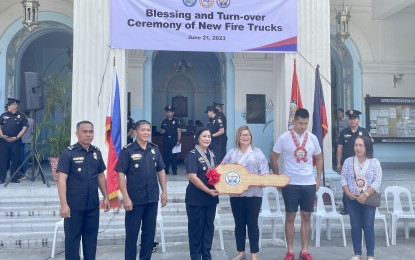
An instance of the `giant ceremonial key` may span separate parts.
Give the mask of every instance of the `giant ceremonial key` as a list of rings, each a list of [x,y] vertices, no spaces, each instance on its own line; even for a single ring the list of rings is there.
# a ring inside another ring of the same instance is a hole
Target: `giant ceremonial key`
[[[223,194],[240,194],[247,190],[249,186],[264,186],[285,187],[290,181],[289,175],[281,174],[267,174],[261,175],[249,173],[247,169],[243,165],[237,164],[220,164],[216,169],[217,172],[221,174],[219,182],[214,185],[216,190]]]

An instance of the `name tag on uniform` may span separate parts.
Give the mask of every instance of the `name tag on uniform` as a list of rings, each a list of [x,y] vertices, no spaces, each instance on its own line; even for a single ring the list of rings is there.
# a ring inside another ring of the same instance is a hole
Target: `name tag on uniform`
[[[133,154],[132,153],[131,158],[133,161],[140,160],[141,160],[142,156],[142,155],[138,153],[139,154]]]
[[[84,161],[84,157],[74,157],[73,160],[75,164],[82,164]]]

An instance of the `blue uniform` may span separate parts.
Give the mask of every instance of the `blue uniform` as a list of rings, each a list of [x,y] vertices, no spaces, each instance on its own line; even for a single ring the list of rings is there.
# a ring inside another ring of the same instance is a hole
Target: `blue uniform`
[[[165,164],[165,168],[166,174],[169,174],[169,164],[170,158],[171,156],[172,166],[172,170],[174,174],[177,173],[177,154],[172,154],[172,149],[177,145],[178,137],[178,133],[177,129],[180,128],[180,121],[176,118],[174,117],[170,120],[167,118],[163,120],[161,125],[161,129],[164,129],[165,131],[163,135],[164,136],[163,141],[163,160]]]
[[[185,200],[188,219],[188,231],[190,255],[192,260],[198,260],[202,259],[207,260],[212,259],[210,251],[211,249],[214,233],[214,223],[216,207],[219,202],[219,197],[213,197],[196,187],[190,180],[186,190]],[[208,167],[205,161],[196,149],[192,149],[187,156],[185,160],[186,172],[188,173],[196,173],[198,178],[209,188],[213,189],[214,187],[208,184],[208,180],[206,176]],[[210,153],[207,154],[207,159],[210,160]]]
[[[224,128],[224,124],[221,117],[217,113],[215,116],[208,121],[207,126],[211,133],[212,134],[212,141],[209,147],[214,152],[216,161],[219,163],[221,162],[225,155],[224,153],[223,155],[223,147],[225,134],[215,137],[213,137],[213,133],[214,134],[218,132],[220,128]]]
[[[159,190],[157,174],[159,171],[163,170],[165,166],[158,148],[155,144],[149,143],[144,150],[137,142],[133,142],[122,149],[118,162],[116,166],[115,170],[126,175],[127,183],[127,189],[128,195],[132,201],[133,205],[133,210],[126,212],[125,219],[126,238],[125,243],[125,260],[136,259],[137,251],[137,239],[142,221],[141,247],[140,252],[140,259],[151,259],[155,231],[159,194]]]
[[[64,219],[65,241],[65,259],[79,259],[79,251],[80,239],[82,239],[84,259],[95,259],[96,251],[97,237],[99,225],[99,208],[98,185],[98,175],[104,172],[106,169],[100,149],[90,144],[88,151],[79,143],[76,143],[63,151],[60,156],[57,171],[68,175],[66,182],[66,194],[67,202],[71,211],[70,217]]]
[[[5,181],[7,174],[9,163],[11,160],[11,167],[10,176],[12,176],[16,171],[19,167],[21,163],[20,158],[22,142],[21,139],[15,141],[10,143],[3,139],[0,139],[0,183],[6,182]],[[27,117],[21,112],[17,111],[16,113],[6,112],[1,115],[0,122],[0,126],[2,130],[3,135],[10,137],[16,137],[23,128],[28,125]],[[18,177],[17,173],[12,181],[16,182]]]

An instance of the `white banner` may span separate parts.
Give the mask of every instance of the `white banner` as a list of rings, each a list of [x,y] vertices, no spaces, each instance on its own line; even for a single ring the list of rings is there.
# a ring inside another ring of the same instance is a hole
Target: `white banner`
[[[254,0],[248,1],[234,0],[119,0],[111,0],[110,39],[111,48],[156,50],[240,52],[295,52],[297,48],[297,0]]]

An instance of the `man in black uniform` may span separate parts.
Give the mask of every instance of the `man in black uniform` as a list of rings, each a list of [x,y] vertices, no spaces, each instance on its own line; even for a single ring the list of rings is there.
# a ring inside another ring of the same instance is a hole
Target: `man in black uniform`
[[[7,176],[7,172],[11,161],[10,177],[14,174],[21,164],[20,159],[21,149],[22,143],[21,139],[28,127],[28,122],[26,116],[22,113],[18,111],[18,104],[21,101],[13,98],[8,98],[7,108],[7,112],[3,113],[0,119],[0,184],[4,183]],[[19,175],[17,173],[10,182],[17,183],[21,182],[18,179]]]
[[[367,136],[371,138],[370,134],[365,128],[359,127],[359,121],[361,112],[357,110],[349,110],[344,113],[348,116],[348,121],[349,127],[345,128],[339,133],[337,145],[337,152],[336,156],[337,164],[337,170],[341,173],[343,163],[346,159],[355,155],[354,148],[354,142],[358,136]],[[345,201],[345,195],[343,192],[343,210],[339,213],[343,215],[349,214],[347,208]]]
[[[162,120],[160,132],[164,137],[163,140],[163,160],[165,164],[165,170],[166,174],[169,174],[169,163],[171,158],[172,167],[173,175],[177,175],[177,153],[172,153],[172,149],[176,146],[179,146],[181,142],[181,133],[180,122],[174,115],[175,108],[171,106],[165,106],[166,115],[166,119]]]
[[[117,165],[115,169],[118,173],[118,183],[123,196],[123,204],[126,211],[125,218],[125,230],[126,234],[125,245],[125,260],[136,259],[138,234],[141,226],[141,239],[140,260],[146,260],[151,258],[155,233],[159,194],[158,181],[162,190],[161,199],[161,206],[165,206],[167,202],[166,180],[163,161],[160,153],[156,145],[148,141],[151,136],[151,124],[145,120],[139,120],[135,125],[136,141],[124,147],[121,152]]]
[[[224,104],[216,102],[213,102],[214,107],[217,109],[218,113],[217,113],[218,115],[221,119],[223,123],[224,129],[224,134],[222,138],[222,154],[223,156],[226,155],[227,151],[226,149],[227,145],[228,138],[227,135],[227,120],[225,115],[223,112],[223,106]]]
[[[91,144],[94,137],[94,131],[93,124],[88,121],[82,121],[77,124],[76,135],[78,139],[77,143],[68,147],[62,152],[60,156],[57,170],[59,175],[58,180],[58,191],[61,205],[60,210],[60,215],[64,220],[65,242],[65,259],[80,259],[79,254],[79,248],[81,237],[83,249],[84,259],[95,259],[96,255],[97,236],[99,225],[99,207],[98,186],[103,196],[103,202],[106,212],[109,210],[110,206],[108,197],[104,172],[106,168],[99,149]]]

